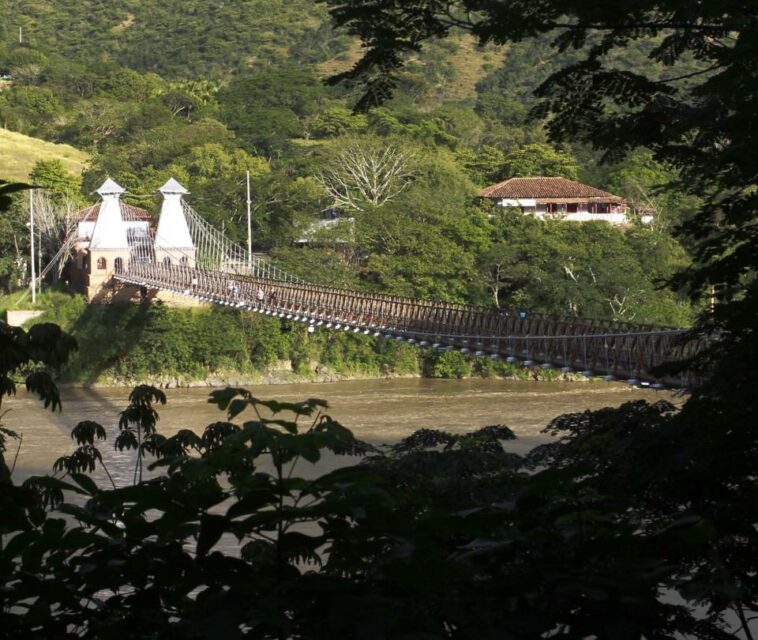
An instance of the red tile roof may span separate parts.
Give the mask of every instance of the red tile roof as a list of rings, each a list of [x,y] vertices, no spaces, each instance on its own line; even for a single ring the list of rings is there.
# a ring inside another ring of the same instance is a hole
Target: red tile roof
[[[596,188],[575,181],[560,177],[516,177],[504,181],[481,190],[479,194],[481,197],[515,199],[570,199],[574,198],[583,199],[596,199],[611,202],[623,202],[622,198]]]

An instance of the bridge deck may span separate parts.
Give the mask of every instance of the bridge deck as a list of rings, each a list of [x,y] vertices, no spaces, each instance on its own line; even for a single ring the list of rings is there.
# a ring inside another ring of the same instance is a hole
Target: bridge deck
[[[697,345],[683,340],[685,330],[618,322],[558,318],[536,314],[521,315],[482,307],[352,291],[310,284],[251,277],[228,272],[132,262],[126,272],[116,273],[114,277],[123,282],[154,289],[162,289],[211,302],[292,319],[332,329],[356,332],[444,349],[457,349],[464,353],[499,357],[528,366],[537,364],[631,380],[654,385],[687,386],[687,377],[657,377],[651,372],[663,362],[685,358]]]

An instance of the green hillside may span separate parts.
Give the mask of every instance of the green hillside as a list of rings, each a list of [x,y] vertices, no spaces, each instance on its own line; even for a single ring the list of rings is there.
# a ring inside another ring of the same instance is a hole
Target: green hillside
[[[196,0],[137,0],[108,4],[93,0],[39,0],[33,3],[20,3],[13,0],[0,0],[0,14],[9,18],[0,24],[0,59],[3,46],[11,47],[17,44],[20,27],[27,49],[62,56],[71,63],[88,65],[115,64],[143,72],[154,72],[167,79],[227,78],[243,69],[263,69],[286,62],[315,67],[322,76],[345,70],[361,56],[357,38],[333,31],[326,5],[312,0],[232,0],[222,3],[209,3]],[[416,71],[435,77],[434,88],[425,98],[471,98],[475,96],[475,86],[498,62],[496,53],[479,51],[470,36],[456,37],[447,42],[437,42],[420,55]],[[30,63],[38,63],[32,54]]]
[[[19,133],[0,128],[0,179],[21,181],[28,180],[30,171],[35,162],[42,160],[60,160],[68,171],[76,175],[81,174],[89,160],[89,154],[66,144],[56,144],[35,138]]]
[[[325,60],[344,46],[331,36],[327,6],[308,0],[235,0],[211,3],[198,0],[128,0],[116,3],[104,3],[98,0],[41,0],[31,3],[20,3],[13,0],[0,0],[0,14],[7,17],[0,25],[0,41],[5,43],[17,40],[19,27],[23,29],[24,41],[36,49],[56,52],[75,62],[88,64],[109,61],[142,71],[152,71],[175,78],[194,78],[220,74],[253,63],[264,66],[287,58],[303,63]]]
[[[362,87],[327,84],[326,78],[349,69],[364,53],[354,36],[333,29],[325,4],[308,0],[231,0],[211,4],[197,0],[132,0],[108,4],[93,0],[37,0],[32,3],[0,0],[0,73],[8,83],[0,93],[0,124],[17,134],[4,134],[0,176],[23,179],[35,160],[62,157],[69,172],[82,175],[81,184],[69,176],[47,175],[50,194],[74,185],[86,202],[105,177],[117,179],[137,205],[156,211],[155,189],[172,176],[189,189],[188,202],[207,220],[237,241],[246,241],[245,174],[250,171],[253,197],[252,242],[255,250],[269,253],[292,273],[326,284],[436,299],[667,324],[687,324],[691,311],[682,298],[655,285],[687,262],[686,252],[665,234],[696,205],[676,189],[676,172],[659,164],[644,150],[612,165],[600,166],[598,152],[570,140],[558,145],[549,143],[544,121],[530,117],[534,88],[578,54],[570,49],[560,60],[550,53],[550,35],[500,48],[478,45],[472,37],[456,33],[409,54],[391,100],[362,114],[352,113]],[[513,176],[561,176],[580,180],[651,207],[657,212],[655,228],[551,227],[502,220],[476,196],[480,188]],[[24,250],[23,212],[17,210],[0,239],[0,252],[10,257],[0,267],[0,288],[13,289],[23,265],[12,257]],[[348,237],[323,237],[303,249],[292,246],[328,209],[355,220]],[[640,47],[627,51],[617,65],[652,64]],[[381,172],[395,166],[398,172],[361,178],[368,166]],[[38,143],[40,139],[72,146]]]

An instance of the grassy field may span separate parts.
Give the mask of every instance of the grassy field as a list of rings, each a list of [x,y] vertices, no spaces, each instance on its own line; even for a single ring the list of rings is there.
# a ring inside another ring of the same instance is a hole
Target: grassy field
[[[453,50],[443,54],[448,57],[449,64],[454,69],[454,80],[445,85],[443,95],[437,95],[437,99],[448,100],[476,100],[476,85],[481,80],[491,71],[502,64],[505,48],[498,49],[492,46],[478,47],[476,39],[469,34],[449,39],[447,45],[454,45]],[[356,39],[347,49],[335,57],[321,63],[317,67],[320,76],[325,78],[350,69],[360,58],[364,52],[360,42]],[[423,60],[423,55],[418,55],[418,59]]]
[[[467,34],[458,39],[458,49],[450,55],[450,62],[456,72],[455,81],[448,87],[449,97],[456,100],[470,99],[475,100],[477,95],[476,88],[477,83],[484,78],[491,69],[502,64],[503,51],[498,52],[492,47],[479,48],[474,37]]]
[[[57,159],[61,160],[67,171],[79,175],[90,158],[88,154],[68,145],[51,143],[0,128],[0,179],[27,181],[29,172],[36,161]]]

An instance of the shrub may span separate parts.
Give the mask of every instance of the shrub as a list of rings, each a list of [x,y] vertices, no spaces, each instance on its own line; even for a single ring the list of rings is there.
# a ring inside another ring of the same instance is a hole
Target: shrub
[[[450,350],[452,351],[440,351],[432,352],[425,362],[424,374],[430,377],[437,378],[462,378],[470,376],[472,371],[471,362],[458,351]]]

